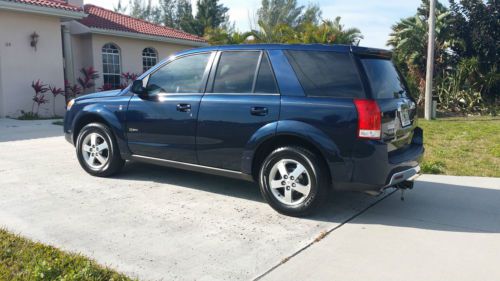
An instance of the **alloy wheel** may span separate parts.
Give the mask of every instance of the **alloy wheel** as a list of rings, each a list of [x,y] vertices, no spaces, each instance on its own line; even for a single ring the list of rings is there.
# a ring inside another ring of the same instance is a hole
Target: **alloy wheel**
[[[307,198],[311,191],[311,179],[308,171],[302,164],[295,160],[289,159],[282,159],[274,164],[269,174],[269,185],[273,196],[281,203],[292,206],[301,204]]]
[[[105,138],[101,135],[94,132],[87,135],[84,139],[82,143],[81,152],[84,159],[86,163],[91,169],[98,170],[100,169],[108,163],[110,154],[109,145]]]

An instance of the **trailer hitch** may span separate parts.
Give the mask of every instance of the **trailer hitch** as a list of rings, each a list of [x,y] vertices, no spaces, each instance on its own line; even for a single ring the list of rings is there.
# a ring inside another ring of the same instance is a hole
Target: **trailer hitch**
[[[404,201],[404,194],[406,190],[410,190],[413,189],[414,183],[414,181],[408,181],[408,180],[397,184],[395,187],[399,190],[401,191],[400,196],[401,201]]]

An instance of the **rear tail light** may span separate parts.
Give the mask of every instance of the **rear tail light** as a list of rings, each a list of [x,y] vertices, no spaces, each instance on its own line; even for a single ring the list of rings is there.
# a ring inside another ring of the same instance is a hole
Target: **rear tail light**
[[[375,100],[361,99],[355,99],[354,102],[357,110],[358,116],[358,138],[367,139],[381,139],[381,113],[377,103]]]

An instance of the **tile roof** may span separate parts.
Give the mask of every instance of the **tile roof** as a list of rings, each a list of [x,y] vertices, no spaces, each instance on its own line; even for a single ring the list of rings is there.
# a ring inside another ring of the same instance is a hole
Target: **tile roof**
[[[81,23],[88,27],[135,33],[156,36],[199,42],[206,42],[203,38],[178,30],[172,28],[159,25],[118,13],[93,5],[88,4],[84,6],[84,11],[88,16],[80,20]]]
[[[6,0],[9,2],[14,2],[24,4],[33,5],[50,8],[60,9],[70,11],[78,12],[82,10],[81,8],[67,3],[63,0]]]

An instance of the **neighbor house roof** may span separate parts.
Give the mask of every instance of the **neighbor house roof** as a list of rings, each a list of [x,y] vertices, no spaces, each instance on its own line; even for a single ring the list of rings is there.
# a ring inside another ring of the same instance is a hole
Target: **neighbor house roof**
[[[80,20],[80,23],[90,28],[95,28],[113,31],[133,33],[152,36],[164,37],[173,39],[184,40],[203,43],[206,42],[203,38],[172,28],[159,25],[118,13],[93,5],[88,4],[84,6],[84,11],[88,16]]]
[[[77,12],[82,10],[81,8],[67,3],[63,0],[6,0],[9,2],[13,2],[38,6],[42,7],[60,9],[68,11],[73,11]]]

